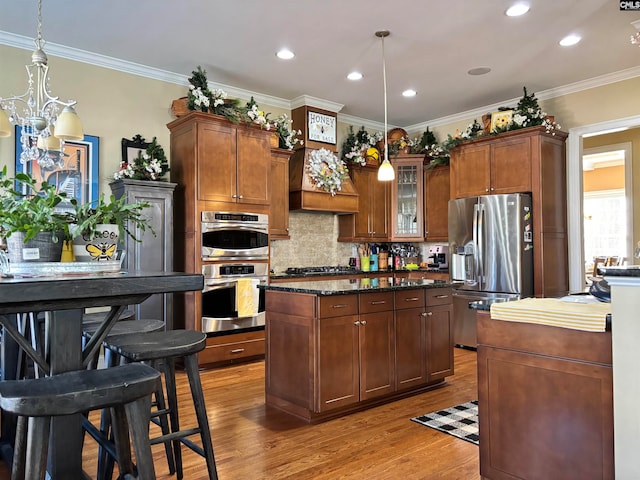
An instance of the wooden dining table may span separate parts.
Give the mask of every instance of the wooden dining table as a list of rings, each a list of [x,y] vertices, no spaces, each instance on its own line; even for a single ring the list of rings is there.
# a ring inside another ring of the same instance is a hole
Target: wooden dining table
[[[34,361],[46,374],[53,375],[68,371],[84,369],[98,353],[103,340],[126,306],[141,303],[151,295],[202,290],[204,283],[203,275],[174,272],[155,272],[131,271],[127,272],[54,275],[46,276],[15,276],[11,278],[0,277],[0,323],[5,331]],[[82,415],[53,418],[51,430],[48,466],[49,477],[53,479],[80,479],[85,477],[82,471]],[[48,356],[32,348],[30,341],[23,336],[15,326],[15,315],[30,312],[48,312]],[[82,315],[86,307],[110,307],[100,327],[83,348],[82,342]],[[7,443],[10,439],[0,438],[0,443]]]

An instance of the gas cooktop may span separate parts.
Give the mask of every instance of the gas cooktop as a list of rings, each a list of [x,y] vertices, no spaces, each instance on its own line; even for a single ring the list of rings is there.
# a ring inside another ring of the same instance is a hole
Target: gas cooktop
[[[313,267],[291,267],[286,269],[285,273],[290,275],[293,274],[314,274],[337,273],[343,273],[358,272],[354,268],[347,266],[317,266]]]

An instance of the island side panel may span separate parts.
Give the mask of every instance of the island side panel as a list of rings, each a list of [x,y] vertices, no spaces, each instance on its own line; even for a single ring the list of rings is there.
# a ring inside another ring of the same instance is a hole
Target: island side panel
[[[480,452],[480,472],[483,479],[499,480],[517,478],[562,478],[568,480],[613,480],[613,403],[610,332],[595,333],[542,325],[492,320],[487,312],[478,312],[478,372]]]
[[[313,410],[314,386],[314,360],[315,330],[313,326],[316,315],[316,295],[276,291],[266,291],[266,354],[265,367],[266,405],[278,408],[309,421],[309,412]]]

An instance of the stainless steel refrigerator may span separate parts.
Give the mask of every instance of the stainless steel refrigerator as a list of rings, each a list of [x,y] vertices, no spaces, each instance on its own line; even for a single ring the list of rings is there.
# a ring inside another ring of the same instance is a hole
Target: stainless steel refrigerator
[[[454,344],[472,347],[477,347],[475,310],[469,308],[469,302],[481,301],[489,303],[533,296],[533,242],[531,200],[530,194],[499,194],[450,200],[448,205],[450,268],[452,281],[459,281],[464,283],[453,290]]]

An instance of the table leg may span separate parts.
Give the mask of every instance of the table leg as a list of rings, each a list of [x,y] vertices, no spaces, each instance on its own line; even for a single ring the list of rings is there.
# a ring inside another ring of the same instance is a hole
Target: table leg
[[[82,415],[72,415],[63,417],[54,417],[52,420],[49,450],[48,470],[50,477],[54,479],[82,478],[78,476],[82,469]],[[83,309],[77,310],[63,310],[51,312],[52,320],[49,324],[50,358],[50,370],[52,375],[68,371],[82,369],[82,347],[81,342]]]

